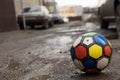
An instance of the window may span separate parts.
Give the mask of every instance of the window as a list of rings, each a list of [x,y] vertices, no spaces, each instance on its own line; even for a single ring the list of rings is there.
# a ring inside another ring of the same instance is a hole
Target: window
[[[28,8],[24,8],[22,12],[25,12],[26,13],[30,11],[30,7],[26,7]]]
[[[36,12],[41,11],[41,7],[32,7],[30,10],[30,12]]]

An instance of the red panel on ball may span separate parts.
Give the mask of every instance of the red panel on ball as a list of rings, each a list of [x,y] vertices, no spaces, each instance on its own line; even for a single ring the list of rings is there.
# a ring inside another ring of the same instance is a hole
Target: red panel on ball
[[[83,46],[78,46],[75,50],[76,57],[79,59],[84,59],[86,57],[87,53],[87,51],[85,47]]]
[[[107,45],[104,49],[105,53],[105,55],[109,57],[110,56],[112,52],[110,47],[108,46]]]
[[[99,72],[95,69],[87,69],[86,72],[89,73],[96,73]]]

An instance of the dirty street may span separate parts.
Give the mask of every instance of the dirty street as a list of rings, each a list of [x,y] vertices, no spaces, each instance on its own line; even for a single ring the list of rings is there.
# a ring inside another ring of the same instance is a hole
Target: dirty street
[[[97,80],[102,80],[100,79],[107,80],[118,80],[120,79],[119,74],[120,73],[119,69],[120,65],[115,63],[119,63],[119,52],[120,54],[119,47],[120,49],[119,43],[119,39],[116,38],[116,30],[112,29],[108,31],[99,29],[99,24],[87,23],[83,25],[80,22],[76,21],[78,22],[73,22],[65,24],[59,25],[54,25],[56,26],[47,30],[38,29],[34,30],[16,31],[9,32],[5,33],[0,33],[0,79],[3,80],[80,80],[78,79],[85,80],[92,80],[90,79]],[[90,31],[94,31],[102,34],[109,38],[113,45],[113,59],[111,63],[107,69],[103,70],[103,72],[97,75],[88,76],[85,74],[81,73],[81,72],[73,63],[69,51],[71,47],[74,40],[79,36],[84,33]],[[91,27],[89,30],[87,28]]]
[[[120,0],[1,0],[0,3],[0,80],[120,80],[120,22]]]

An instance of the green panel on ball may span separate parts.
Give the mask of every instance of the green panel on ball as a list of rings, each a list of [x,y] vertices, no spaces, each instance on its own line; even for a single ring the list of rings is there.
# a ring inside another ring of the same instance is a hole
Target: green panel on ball
[[[112,59],[112,56],[110,56],[110,63]]]
[[[87,33],[82,36],[86,36],[87,37],[96,35],[98,33],[92,32],[88,33]]]

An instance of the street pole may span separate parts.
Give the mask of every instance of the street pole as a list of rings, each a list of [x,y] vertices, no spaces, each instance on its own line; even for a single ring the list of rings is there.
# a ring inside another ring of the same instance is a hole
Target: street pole
[[[23,1],[24,0],[20,0],[21,9],[23,10],[22,13],[23,23],[24,28],[26,29],[26,24],[24,12],[23,8],[24,10]]]

